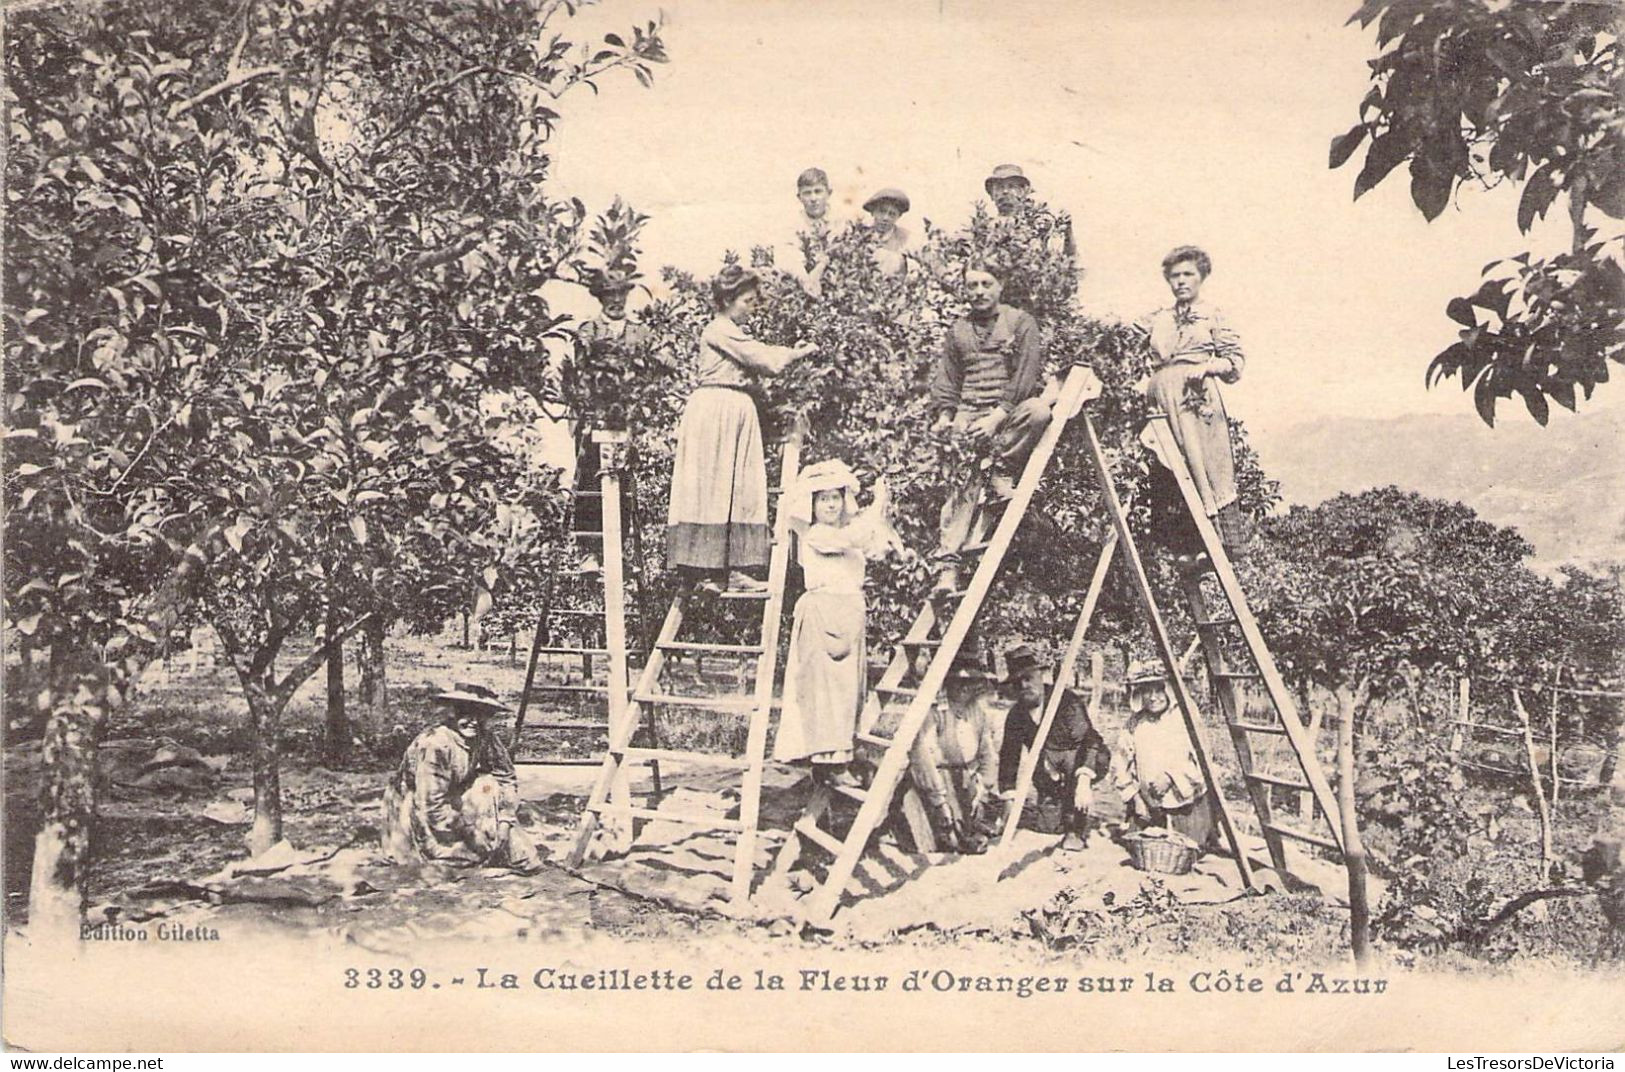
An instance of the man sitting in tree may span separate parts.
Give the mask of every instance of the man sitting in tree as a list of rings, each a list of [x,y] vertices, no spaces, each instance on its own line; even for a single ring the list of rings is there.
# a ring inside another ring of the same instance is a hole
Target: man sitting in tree
[[[540,869],[543,857],[527,834],[517,827],[518,789],[514,765],[492,722],[507,711],[492,690],[480,685],[460,683],[434,698],[449,707],[442,722],[425,729],[409,744],[384,793],[384,853],[398,863],[433,861],[505,867],[526,875]]]
[[[1051,402],[1044,397],[1044,356],[1040,325],[1031,314],[1001,303],[1003,268],[987,261],[974,261],[964,271],[963,286],[970,311],[947,331],[929,393],[937,430],[951,430],[988,453],[988,469],[966,467],[950,475],[948,494],[940,514],[938,560],[941,570],[937,590],[954,590],[960,588],[960,551],[969,544],[984,540],[988,526],[983,505],[986,497],[1009,499],[1029,454],[1051,420]]]
[[[1107,775],[1111,760],[1110,750],[1091,722],[1083,699],[1071,689],[1063,689],[1059,705],[1035,767],[1032,784],[1037,799],[1033,826],[1042,834],[1065,833],[1061,848],[1072,852],[1086,847],[1094,789]],[[1020,644],[1006,652],[1007,682],[1016,699],[1006,719],[1000,757],[999,782],[1001,794],[1013,794],[1023,753],[1032,748],[1049,699],[1043,667],[1031,645]],[[1012,798],[1009,805],[1020,810],[1026,802]]]

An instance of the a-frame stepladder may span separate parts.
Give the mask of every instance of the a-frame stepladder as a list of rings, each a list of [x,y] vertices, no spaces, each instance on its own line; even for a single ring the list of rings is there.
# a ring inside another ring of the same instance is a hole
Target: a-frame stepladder
[[[1174,440],[1165,415],[1157,413],[1147,425],[1143,438],[1174,476],[1206,549],[1205,571],[1217,578],[1229,617],[1216,614],[1196,572],[1184,571],[1181,583],[1196,627],[1196,643],[1204,653],[1213,690],[1230,734],[1273,866],[1280,872],[1288,871],[1281,838],[1290,837],[1341,853],[1341,831],[1334,799],[1307,730],[1301,723],[1217,534],[1208,520],[1184,457]],[[1156,635],[1166,635],[1123,509],[1112,486],[1091,422],[1084,418],[1091,454],[1114,527],[1104,546],[1032,747],[1024,756],[1000,844],[1008,845],[1013,838],[1040,753],[1060,706],[1060,683],[1070,679],[1116,546],[1122,542],[1136,592]],[[1331,832],[1330,838],[1275,821],[1269,793],[1273,787],[1309,793]],[[1261,771],[1251,738],[1255,734],[1278,736],[1289,742],[1299,778]],[[1237,683],[1263,681],[1274,711],[1267,719],[1245,718]],[[1255,670],[1232,670],[1223,630],[1237,629],[1241,646]],[[1187,718],[1204,772],[1214,785],[1202,736]],[[1183,665],[1168,665],[1169,673],[1185,711]],[[1239,864],[1251,886],[1247,862]]]
[[[596,430],[581,443],[562,521],[570,538],[555,548],[544,586],[510,745],[516,765],[556,767],[599,766],[603,758],[561,754],[534,755],[524,746],[526,730],[551,734],[607,737],[610,729],[609,698],[614,680],[624,681],[628,657],[621,579],[625,573],[622,553],[623,515],[633,542],[632,584],[635,598],[642,594],[642,532],[636,513],[636,488],[630,462],[630,434],[624,431]],[[563,606],[562,590],[576,579],[565,577],[575,569],[568,553],[583,545],[602,562],[603,596],[599,607]],[[604,700],[603,720],[530,716],[533,704],[563,698]],[[538,678],[544,659],[554,666],[561,658],[566,666],[579,663],[579,678],[560,682]],[[662,794],[658,760],[648,763],[657,798]],[[576,638],[576,644],[560,644],[555,627]],[[582,506],[598,503],[596,527]],[[598,488],[588,486],[590,468],[597,468]],[[653,726],[644,727],[653,740]]]
[[[1202,646],[1212,687],[1228,729],[1274,867],[1281,872],[1288,871],[1282,838],[1292,838],[1342,855],[1343,845],[1340,814],[1329,782],[1315,752],[1314,741],[1301,718],[1251,610],[1231,562],[1201,500],[1192,475],[1165,414],[1154,413],[1141,438],[1174,476],[1206,553],[1197,570],[1185,571],[1181,584]],[[1310,795],[1330,836],[1275,820],[1270,792],[1277,788]],[[1300,778],[1265,771],[1255,755],[1254,736],[1287,742]],[[1262,684],[1269,711],[1249,712],[1241,686],[1249,682]],[[1216,600],[1203,587],[1204,576],[1213,578],[1218,589]]]
[[[856,744],[882,755],[867,787],[831,786],[816,789],[801,817],[794,823],[776,859],[775,873],[787,874],[810,845],[834,857],[821,881],[804,901],[804,917],[815,925],[829,920],[878,826],[888,817],[896,790],[907,768],[911,750],[947,678],[950,667],[973,626],[1063,433],[1088,399],[1099,395],[1100,383],[1086,365],[1075,365],[1069,370],[1053,407],[1051,422],[1032,451],[1013,496],[1005,503],[989,540],[964,547],[962,554],[979,556],[976,570],[965,588],[946,594],[946,601],[957,603],[940,637],[931,636],[938,617],[934,604],[927,602],[908,631],[861,718]],[[833,816],[838,797],[857,803],[857,812],[843,837],[820,825]],[[907,705],[891,736],[874,731],[883,705],[895,699]],[[913,671],[916,653],[932,652],[926,669],[915,686],[902,684]],[[1166,651],[1166,662],[1174,666],[1172,651]]]
[[[777,652],[790,545],[788,520],[782,489],[789,487],[798,473],[803,431],[798,424],[783,444],[766,591],[747,593],[727,593],[714,597],[679,595],[673,601],[634,690],[628,697],[623,688],[611,691],[611,723],[609,747],[593,790],[584,808],[568,863],[579,868],[605,819],[668,821],[737,835],[728,899],[736,906],[744,905],[751,893],[766,742],[777,680]],[[742,777],[738,818],[635,806],[630,800],[611,800],[624,780],[625,764],[640,760],[691,761],[741,771]],[[663,704],[748,715],[748,729],[744,755],[738,756],[631,745],[635,733],[654,709]],[[756,657],[756,671],[749,695],[694,696],[661,691],[662,671],[669,653],[718,654]],[[680,640],[688,599],[712,598],[761,604],[760,628],[753,642],[718,643]]]

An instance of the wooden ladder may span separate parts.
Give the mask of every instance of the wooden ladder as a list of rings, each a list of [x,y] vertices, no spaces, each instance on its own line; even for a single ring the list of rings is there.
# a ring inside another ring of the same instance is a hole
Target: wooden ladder
[[[680,639],[688,600],[706,597],[680,595],[674,598],[632,695],[612,689],[609,747],[593,790],[583,811],[568,864],[579,867],[605,818],[676,822],[737,835],[729,898],[737,906],[745,904],[751,893],[766,740],[777,680],[777,653],[790,546],[788,518],[782,493],[777,496],[767,589],[758,593],[725,593],[715,599],[761,603],[760,630],[752,642],[723,644]],[[739,818],[634,806],[622,788],[626,763],[663,760],[702,763],[742,772]],[[748,715],[747,742],[742,756],[632,745],[632,741],[644,719],[660,706],[684,707]],[[662,673],[670,656],[678,654],[756,656],[756,673],[749,695],[689,695],[661,691]],[[803,432],[798,425],[783,445],[778,492],[792,484],[798,471]]]
[[[621,596],[623,505],[630,505],[634,550],[633,579],[635,595],[641,593],[641,543],[627,432],[593,431],[590,442],[579,454],[563,520],[571,539],[555,549],[544,588],[511,740],[516,765],[560,767],[600,766],[603,757],[565,754],[528,755],[521,736],[526,730],[607,738],[610,729],[609,700],[613,682],[627,680],[627,661],[624,600]],[[561,575],[573,570],[565,555],[583,543],[596,545],[603,571],[604,594],[600,607],[561,606]],[[602,700],[604,716],[598,719],[527,718],[533,703],[586,698]],[[581,501],[594,500],[600,503],[600,527],[582,528]],[[581,478],[594,451],[598,460],[599,488],[584,487]],[[537,680],[544,658],[552,669],[563,661],[566,681]],[[648,761],[656,799],[662,794],[658,760]],[[554,644],[556,625],[577,641],[572,645]],[[579,678],[572,680],[568,665],[579,664]],[[653,742],[655,729],[651,723],[644,729]],[[613,633],[621,638],[618,645],[610,641]]]
[[[1289,838],[1342,854],[1343,844],[1339,812],[1328,780],[1315,753],[1313,737],[1302,721],[1256,621],[1217,532],[1208,517],[1184,457],[1165,414],[1156,413],[1148,424],[1146,438],[1160,462],[1172,472],[1207,554],[1199,570],[1185,570],[1181,583],[1204,653],[1212,688],[1227,726],[1273,864],[1278,871],[1287,871],[1282,838]],[[1276,788],[1310,795],[1331,836],[1276,821],[1270,795]],[[1253,737],[1287,741],[1300,778],[1261,769]],[[1262,683],[1269,710],[1255,712],[1247,707],[1244,683]],[[1202,581],[1210,575],[1217,581],[1217,598],[1211,598]]]
[[[809,844],[833,856],[824,878],[804,900],[806,920],[819,925],[832,918],[872,835],[888,816],[893,796],[907,768],[910,751],[945,682],[952,663],[971,630],[1062,435],[1086,399],[1098,395],[1100,383],[1085,365],[1070,368],[1053,408],[1053,417],[1029,458],[1012,498],[1006,503],[990,539],[966,547],[961,554],[978,556],[979,562],[967,587],[944,594],[944,604],[958,602],[940,637],[931,637],[938,615],[928,600],[896,651],[883,678],[870,695],[859,723],[856,745],[883,754],[867,787],[821,786],[815,789],[801,817],[794,823],[774,862],[774,874],[785,875],[794,867]],[[843,838],[819,824],[830,814],[837,795],[858,804],[857,813]],[[892,736],[874,732],[882,709],[892,701],[907,705]],[[931,653],[928,666],[915,686],[902,683],[913,673],[915,652]]]

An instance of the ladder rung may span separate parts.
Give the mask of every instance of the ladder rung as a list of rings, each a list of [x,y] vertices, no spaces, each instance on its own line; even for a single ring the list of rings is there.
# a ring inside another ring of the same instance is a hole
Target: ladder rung
[[[1253,781],[1276,786],[1301,790],[1307,790],[1311,788],[1307,783],[1269,774],[1254,772],[1247,772],[1244,777]]]
[[[904,639],[900,644],[905,647],[920,647],[924,648],[935,647],[940,647],[942,643],[942,639],[932,639],[914,640]]]
[[[607,694],[609,690],[607,685],[602,686],[596,685],[532,682],[531,692],[562,692],[584,694]]]
[[[549,757],[538,757],[534,758],[514,758],[513,763],[518,766],[549,766],[572,767],[601,767],[604,762],[602,758]]]
[[[601,618],[606,613],[600,609],[553,608],[549,608],[546,613],[552,615]]]
[[[597,656],[608,656],[608,649],[594,648],[543,647],[534,649],[538,654],[547,655],[574,655]]]
[[[918,688],[909,686],[892,686],[891,685],[876,685],[876,691],[903,696],[914,696],[918,694]]]
[[[602,492],[599,490],[588,490],[583,489],[572,491],[575,498],[602,498]]]
[[[757,591],[741,591],[725,590],[716,594],[717,598],[733,600],[767,600],[771,593],[767,590]]]
[[[703,763],[743,770],[749,766],[748,762],[742,758],[720,754],[670,749],[632,746],[621,751],[626,757],[634,759],[684,761]]]
[[[638,693],[633,698],[639,702],[675,706],[687,706],[726,711],[751,711],[756,709],[758,703],[752,698],[688,696],[679,694],[657,693]]]
[[[533,729],[555,731],[582,731],[607,732],[610,727],[608,722],[580,722],[554,721],[538,722],[526,720],[523,729],[528,730]]]
[[[868,800],[869,793],[861,787],[835,784],[829,787],[832,791],[857,803],[861,804]]]
[[[1289,837],[1335,851],[1341,852],[1341,848],[1336,841],[1325,836],[1276,823],[1268,824],[1267,829],[1285,837]]]
[[[1233,617],[1222,617],[1211,619],[1194,618],[1195,624],[1198,628],[1213,628],[1228,625],[1237,624],[1237,619]]]
[[[1263,675],[1255,671],[1214,671],[1212,677],[1228,680],[1262,680]]]
[[[594,809],[601,814],[629,816],[635,818],[682,823],[718,830],[743,831],[743,823],[737,819],[728,819],[722,816],[713,814],[665,811],[633,806],[605,804]]]
[[[794,832],[805,839],[811,841],[832,855],[838,856],[844,847],[842,842],[832,835],[818,827],[812,820],[804,817],[796,822],[793,827]]]
[[[603,540],[603,533],[599,531],[587,530],[573,530],[571,535],[579,539],[584,538]]]
[[[1281,735],[1286,735],[1287,731],[1281,723],[1265,724],[1250,723],[1238,721],[1231,721],[1226,724],[1234,731],[1242,731]]]
[[[666,650],[704,653],[761,654],[763,650],[762,645],[722,644],[671,641],[658,644],[659,648]]]
[[[884,750],[890,748],[893,743],[892,739],[874,734],[861,732],[854,735],[855,740],[864,744]]]
[[[978,543],[968,544],[959,549],[961,554],[979,554],[984,552],[992,545],[992,541],[984,541]]]

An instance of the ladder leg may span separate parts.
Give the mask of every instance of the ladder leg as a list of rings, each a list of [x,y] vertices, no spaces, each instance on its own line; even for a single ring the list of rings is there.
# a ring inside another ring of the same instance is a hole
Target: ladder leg
[[[778,880],[788,875],[800,858],[802,850],[802,839],[793,824],[774,859],[772,874]],[[829,811],[831,792],[825,785],[816,784],[802,812],[800,821],[816,823]]]
[[[1064,688],[1063,683],[1071,679],[1113,559],[1119,537],[1113,528],[1104,541],[1073,633],[1057,673],[1040,723],[1031,746],[1022,757],[999,844],[1001,848],[1009,846],[1014,838],[1042,751],[1060,707]]]
[[[1250,890],[1256,888],[1251,866],[1212,764],[1203,738],[1195,704],[1179,670],[1179,665],[1147,575],[1130,531],[1127,516],[1119,499],[1090,417],[1086,413],[1082,418],[1091,460],[1096,472],[1102,495],[1115,526],[1144,616],[1168,673],[1202,773],[1217,809],[1221,827],[1236,861],[1243,885]]]

